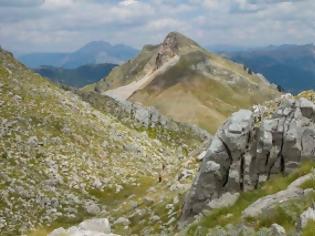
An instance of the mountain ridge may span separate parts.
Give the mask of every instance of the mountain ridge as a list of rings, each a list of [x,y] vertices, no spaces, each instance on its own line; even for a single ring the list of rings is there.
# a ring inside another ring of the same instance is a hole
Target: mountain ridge
[[[245,64],[248,67],[253,71],[263,74],[269,81],[282,87],[285,91],[297,94],[302,91],[312,89],[315,87],[315,48],[314,44],[297,45],[285,44],[287,45],[271,46],[261,48],[245,50],[244,51],[228,52],[222,54],[237,62]]]
[[[277,91],[270,85],[260,77],[250,73],[243,65],[236,64],[214,54],[210,53],[205,49],[199,46],[196,42],[177,32],[170,32],[161,44],[153,46],[145,46],[137,57],[120,66],[115,68],[107,77],[87,89],[94,90],[121,99],[127,99],[131,101],[141,103],[145,106],[154,106],[164,114],[178,121],[197,124],[204,128],[214,132],[218,126],[233,110],[259,102],[277,95]],[[254,94],[252,93],[258,88],[258,93]],[[125,96],[119,97],[120,92]],[[245,99],[245,94],[250,95]],[[166,68],[161,69],[164,64]],[[171,63],[168,67],[166,63]],[[217,94],[212,96],[212,92]],[[220,101],[221,105],[217,105]]]

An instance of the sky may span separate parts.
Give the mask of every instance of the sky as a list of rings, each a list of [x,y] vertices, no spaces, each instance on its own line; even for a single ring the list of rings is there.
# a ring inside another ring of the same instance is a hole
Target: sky
[[[300,44],[313,43],[315,38],[315,0],[0,0],[0,44],[2,48],[18,53],[41,52],[63,52],[74,51],[90,41],[104,40],[114,44],[123,43],[140,49],[144,44],[155,44],[161,42],[169,31],[178,31],[193,39],[204,46],[213,45],[228,45],[242,47],[250,47],[285,44]]]

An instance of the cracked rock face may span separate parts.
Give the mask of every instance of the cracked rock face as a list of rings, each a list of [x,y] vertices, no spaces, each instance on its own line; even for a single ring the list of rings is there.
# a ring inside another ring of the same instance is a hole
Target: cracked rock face
[[[275,101],[277,105],[270,117],[265,109],[257,111],[241,110],[233,114],[222,126],[217,132],[201,164],[199,171],[191,188],[186,197],[182,217],[183,222],[205,209],[208,209],[208,204],[214,199],[220,198],[224,194],[228,192],[232,193],[245,191],[257,188],[259,184],[269,179],[272,175],[281,173],[286,174],[298,166],[301,161],[312,158],[315,159],[315,105],[306,99],[302,98],[297,100],[287,96]]]

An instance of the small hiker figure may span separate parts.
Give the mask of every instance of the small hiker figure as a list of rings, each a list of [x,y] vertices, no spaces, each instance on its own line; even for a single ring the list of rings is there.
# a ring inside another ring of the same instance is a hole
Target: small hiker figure
[[[158,183],[160,183],[162,182],[162,175],[166,167],[164,163],[162,163],[162,169],[160,173],[159,172]]]
[[[158,181],[160,184],[162,182],[162,178],[161,174],[159,174]]]

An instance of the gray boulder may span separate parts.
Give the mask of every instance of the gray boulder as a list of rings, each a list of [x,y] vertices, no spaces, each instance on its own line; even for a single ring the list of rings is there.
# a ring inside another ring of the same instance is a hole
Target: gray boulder
[[[86,204],[85,208],[88,213],[92,215],[96,215],[100,213],[101,210],[99,206],[94,203],[90,203]]]
[[[130,220],[124,217],[120,217],[114,222],[115,226],[116,224],[120,225],[118,224],[126,226],[130,225],[131,222],[129,221]]]

